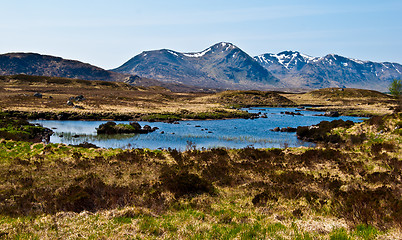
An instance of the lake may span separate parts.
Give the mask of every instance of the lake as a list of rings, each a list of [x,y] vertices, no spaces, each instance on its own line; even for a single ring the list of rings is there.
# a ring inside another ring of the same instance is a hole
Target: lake
[[[295,112],[298,108],[249,108],[244,110],[255,113],[266,114],[267,118],[249,119],[205,120],[179,121],[179,124],[173,124],[161,122],[138,122],[142,126],[147,125],[160,128],[154,132],[144,134],[96,135],[96,128],[107,121],[72,121],[50,120],[34,120],[29,122],[36,124],[40,124],[45,127],[50,128],[55,132],[50,139],[51,143],[79,144],[84,142],[88,142],[104,148],[139,148],[160,149],[175,148],[179,150],[184,150],[191,146],[196,146],[197,149],[218,147],[235,148],[243,148],[248,146],[258,148],[281,148],[286,147],[313,146],[315,144],[298,140],[295,133],[277,132],[269,131],[274,128],[306,126],[317,124],[322,121],[331,121],[336,119],[351,120],[355,122],[363,121],[359,117],[334,117],[314,116],[324,112],[300,111],[303,115],[289,115],[280,113],[286,111]],[[127,121],[114,121],[117,123],[130,123]]]

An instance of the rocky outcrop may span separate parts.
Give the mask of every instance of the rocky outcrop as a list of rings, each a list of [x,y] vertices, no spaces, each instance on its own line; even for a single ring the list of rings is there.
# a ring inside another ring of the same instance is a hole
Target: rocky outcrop
[[[270,130],[270,131],[277,132],[296,132],[297,129],[296,128],[288,127],[281,128],[277,127],[274,127],[276,128]]]
[[[100,125],[96,130],[97,130],[97,134],[114,134],[133,133],[144,134],[152,132],[158,129],[157,127],[152,128],[148,125],[145,125],[145,126],[141,128],[140,124],[136,122],[132,122],[129,124],[117,124],[111,121]]]

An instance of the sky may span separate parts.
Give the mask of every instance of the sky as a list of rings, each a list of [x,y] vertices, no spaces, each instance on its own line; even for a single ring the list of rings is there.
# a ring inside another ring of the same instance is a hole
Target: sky
[[[338,0],[334,1],[312,0],[189,0],[107,0],[12,0],[0,0],[1,11],[0,18],[0,54],[12,52],[32,52],[82,61],[107,69],[115,68],[143,51],[162,49],[169,49],[181,52],[199,52],[218,42],[231,42],[252,56],[267,53],[277,53],[287,50],[293,50],[312,56],[324,56],[331,53],[362,60],[402,63],[402,0]]]

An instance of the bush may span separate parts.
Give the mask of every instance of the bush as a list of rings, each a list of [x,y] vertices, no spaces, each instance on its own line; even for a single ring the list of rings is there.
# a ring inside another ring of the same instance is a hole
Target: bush
[[[162,172],[161,177],[160,175],[161,181],[163,186],[175,195],[176,199],[184,196],[189,197],[203,193],[214,194],[216,190],[212,184],[208,181],[202,178],[195,174],[189,173],[186,171],[179,171],[174,168],[170,167],[166,167]]]

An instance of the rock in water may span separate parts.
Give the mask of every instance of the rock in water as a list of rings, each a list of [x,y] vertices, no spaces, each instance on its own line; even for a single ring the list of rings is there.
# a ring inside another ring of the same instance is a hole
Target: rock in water
[[[324,116],[331,117],[339,117],[340,116],[339,112],[335,111],[329,111],[325,112]]]

